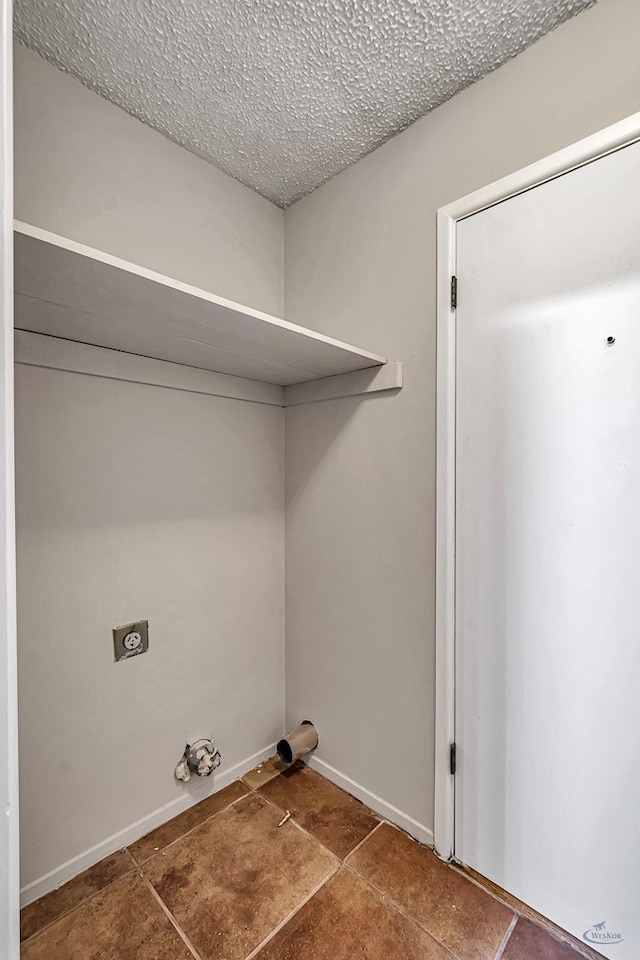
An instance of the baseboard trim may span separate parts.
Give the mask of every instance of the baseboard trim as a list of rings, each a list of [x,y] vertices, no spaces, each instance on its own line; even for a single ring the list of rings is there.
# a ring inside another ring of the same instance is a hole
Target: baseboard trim
[[[385,819],[398,826],[422,843],[432,846],[434,842],[433,831],[410,816],[359,784],[316,756],[311,756],[308,761],[308,765],[329,780],[361,801]]]
[[[222,789],[261,762],[275,754],[275,744],[271,744],[226,770],[214,773],[212,789],[200,791],[196,794],[187,794],[180,796],[71,859],[46,874],[24,886],[20,893],[21,908],[56,889],[89,867],[118,850],[129,845],[170,819],[214,793]]]

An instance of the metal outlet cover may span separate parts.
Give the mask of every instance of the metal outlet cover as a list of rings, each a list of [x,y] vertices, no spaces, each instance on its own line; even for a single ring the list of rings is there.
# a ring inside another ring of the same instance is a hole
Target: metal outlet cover
[[[149,646],[148,621],[144,620],[116,627],[113,631],[114,653],[115,663],[147,652]]]

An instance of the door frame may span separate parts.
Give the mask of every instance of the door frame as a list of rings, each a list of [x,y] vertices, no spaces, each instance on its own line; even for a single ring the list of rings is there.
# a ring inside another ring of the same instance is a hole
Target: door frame
[[[640,140],[640,112],[437,210],[437,414],[436,459],[437,464],[436,507],[436,675],[434,839],[436,853],[446,861],[455,857],[455,802],[454,779],[450,772],[450,749],[455,740],[455,536],[456,372],[456,308],[452,306],[451,279],[457,273],[457,222],[470,216]]]
[[[0,882],[0,955],[8,960],[19,960],[19,876],[17,695],[16,584],[15,557],[13,339],[13,188],[12,0],[0,0],[0,541]]]

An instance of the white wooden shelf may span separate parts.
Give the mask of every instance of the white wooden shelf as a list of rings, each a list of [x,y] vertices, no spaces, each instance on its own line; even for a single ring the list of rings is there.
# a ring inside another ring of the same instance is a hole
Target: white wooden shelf
[[[386,358],[235,303],[28,224],[15,221],[15,328],[27,331],[262,382],[286,386],[382,366]]]

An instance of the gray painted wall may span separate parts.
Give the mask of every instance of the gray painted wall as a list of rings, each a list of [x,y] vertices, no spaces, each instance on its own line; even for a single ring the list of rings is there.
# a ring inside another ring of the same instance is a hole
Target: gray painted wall
[[[23,886],[169,803],[213,787],[216,780],[178,785],[172,775],[186,738],[215,733],[224,757],[220,774],[276,740],[283,732],[284,701],[283,574],[283,411],[277,408],[18,365],[16,403],[22,866]],[[282,211],[17,46],[16,53],[16,217],[269,312],[282,313]],[[150,618],[150,653],[121,664],[113,664],[111,627],[140,618]]]
[[[215,734],[224,759],[220,774],[274,742],[282,733],[284,704],[283,663],[283,436],[281,408],[20,365],[16,366],[16,451],[18,568],[20,770],[23,886],[187,793],[210,792],[218,779],[177,784],[172,773],[188,738]],[[150,623],[150,652],[117,664],[113,662],[112,627],[145,617]]]
[[[282,315],[283,214],[280,209],[119,109],[58,70],[21,45],[15,43],[15,217],[226,297],[277,315]]]
[[[318,757],[429,828],[433,823],[434,747],[435,359],[436,209],[640,109],[639,6],[636,0],[604,0],[563,27],[289,209],[285,217],[285,317],[406,362],[405,389],[396,397],[338,400],[286,410],[287,711],[290,724],[305,715],[317,722],[321,735]]]

